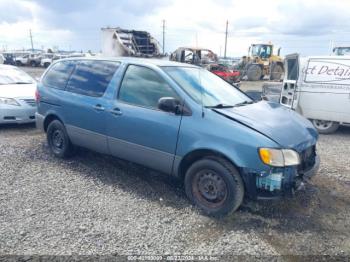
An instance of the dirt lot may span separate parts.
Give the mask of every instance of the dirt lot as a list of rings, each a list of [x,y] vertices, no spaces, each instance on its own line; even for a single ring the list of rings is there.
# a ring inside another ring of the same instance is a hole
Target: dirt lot
[[[278,201],[265,201],[255,202],[246,200],[243,206],[232,216],[221,219],[208,218],[192,207],[186,198],[181,183],[161,174],[127,162],[81,149],[76,156],[68,160],[60,160],[53,157],[49,152],[44,135],[30,125],[24,126],[0,126],[0,254],[40,254],[44,255],[75,254],[153,254],[244,255],[287,255],[286,259],[295,260],[291,255],[350,255],[350,127],[342,127],[336,134],[320,137],[318,148],[322,161],[319,173],[305,191],[298,192],[295,198]]]

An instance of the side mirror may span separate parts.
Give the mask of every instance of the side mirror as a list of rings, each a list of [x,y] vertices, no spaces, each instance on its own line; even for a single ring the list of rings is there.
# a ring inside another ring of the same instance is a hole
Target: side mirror
[[[158,104],[158,109],[159,109],[166,112],[171,112],[176,114],[180,114],[180,102],[178,99],[171,97],[163,97],[159,99]]]

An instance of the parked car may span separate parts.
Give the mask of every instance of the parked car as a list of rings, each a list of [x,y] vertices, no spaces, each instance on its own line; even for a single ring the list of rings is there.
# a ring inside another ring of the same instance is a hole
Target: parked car
[[[298,112],[312,121],[319,133],[329,134],[335,132],[341,124],[350,124],[350,82],[349,76],[350,58],[346,56],[325,56],[301,57],[297,54],[292,54],[285,57],[285,64],[286,72],[281,93],[280,100],[281,104]]]
[[[53,57],[56,55],[52,53],[46,53],[48,54],[43,54],[41,60],[40,65],[41,67],[45,67],[46,68],[50,66],[53,60]]]
[[[34,80],[27,74],[23,71],[14,66],[6,65],[0,65],[0,124],[9,123],[26,123],[35,122],[35,115],[36,109],[35,96],[36,84]]]
[[[4,53],[2,54],[5,60],[4,59],[4,64],[11,65],[15,65],[15,58],[14,54],[10,53]]]
[[[126,58],[103,59],[74,58],[57,61],[48,68],[37,87],[37,126],[46,132],[49,148],[54,155],[62,158],[67,157],[72,153],[75,146],[85,147],[101,153],[108,154],[140,164],[179,178],[184,182],[186,194],[192,202],[209,215],[220,216],[233,212],[241,205],[244,195],[255,199],[262,198],[273,198],[292,194],[294,190],[299,187],[305,178],[309,178],[315,174],[319,165],[319,158],[316,153],[317,132],[309,121],[293,111],[278,104],[264,101],[254,102],[241,91],[205,69],[196,66],[162,60],[150,60]]]
[[[223,64],[209,64],[207,68],[209,71],[217,75],[225,80],[230,83],[233,84],[239,85],[240,83],[240,71],[238,70],[229,69],[229,67]]]
[[[1,55],[0,53],[0,64],[4,64],[5,62],[5,58],[2,53]]]
[[[16,56],[15,58],[15,62],[16,66],[23,66],[28,64],[29,56],[29,54],[23,54],[25,55]]]
[[[40,66],[41,62],[42,55],[41,54],[37,54],[34,53],[30,54],[28,58],[27,65],[29,65],[33,67],[37,67]]]

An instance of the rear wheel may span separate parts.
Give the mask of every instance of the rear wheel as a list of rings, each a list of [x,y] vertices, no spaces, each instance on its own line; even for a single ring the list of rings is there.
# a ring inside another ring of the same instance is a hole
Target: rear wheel
[[[32,67],[36,67],[36,62],[35,61],[31,61],[30,64]]]
[[[332,121],[318,120],[315,119],[311,121],[320,134],[327,134],[334,133],[339,127],[339,123],[337,122]]]
[[[56,157],[62,158],[69,157],[73,152],[73,146],[70,141],[68,135],[64,126],[61,122],[57,120],[53,120],[49,125],[47,129],[47,139],[50,150]]]
[[[185,185],[186,193],[189,199],[205,213],[212,216],[223,216],[234,212],[242,204],[244,193],[244,186],[239,173],[235,167],[228,161],[222,158],[214,157],[209,157],[197,161],[187,170],[185,178]]]
[[[283,72],[283,67],[281,65],[277,64],[273,66],[271,74],[271,80],[281,80],[281,79]]]
[[[256,81],[260,80],[263,76],[262,72],[262,68],[258,65],[253,64],[248,67],[247,73],[247,77],[249,81]]]
[[[45,62],[44,65],[45,68],[47,68],[51,65],[50,64],[49,62]]]

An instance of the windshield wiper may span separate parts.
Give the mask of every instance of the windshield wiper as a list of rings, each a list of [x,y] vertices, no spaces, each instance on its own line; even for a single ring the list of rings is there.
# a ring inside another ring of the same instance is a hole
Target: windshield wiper
[[[32,84],[32,82],[12,82],[14,83],[9,83],[12,84]]]
[[[205,106],[205,108],[212,108],[216,109],[231,108],[235,106],[231,105],[228,105],[220,103],[221,104],[219,104],[212,106]]]
[[[252,104],[255,102],[253,101],[243,101],[245,102],[238,103],[233,106],[235,107],[244,106],[245,105]]]

